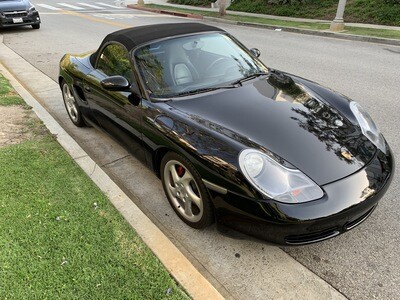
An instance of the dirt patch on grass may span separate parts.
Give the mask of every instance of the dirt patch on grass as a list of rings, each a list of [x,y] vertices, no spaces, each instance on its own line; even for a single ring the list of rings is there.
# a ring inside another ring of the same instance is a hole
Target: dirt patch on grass
[[[32,132],[29,123],[31,118],[36,118],[32,111],[22,106],[16,105],[11,106],[0,106],[0,148],[8,145],[17,144],[24,140],[28,139],[32,136]]]

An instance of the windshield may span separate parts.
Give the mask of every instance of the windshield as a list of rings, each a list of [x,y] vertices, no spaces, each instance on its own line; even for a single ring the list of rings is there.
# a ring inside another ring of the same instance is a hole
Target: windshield
[[[218,33],[211,33],[207,34],[200,34],[165,40],[144,46],[135,51],[134,55],[141,75],[147,90],[154,97],[164,98],[177,96],[197,91],[203,92],[213,88],[224,87],[231,85],[239,80],[253,75],[267,72],[267,68],[258,60],[253,57],[247,49],[237,43],[226,34]]]

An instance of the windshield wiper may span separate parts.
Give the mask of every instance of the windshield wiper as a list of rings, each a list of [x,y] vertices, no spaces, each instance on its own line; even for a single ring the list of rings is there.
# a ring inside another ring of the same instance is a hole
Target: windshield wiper
[[[262,76],[268,75],[268,73],[266,72],[256,72],[242,78],[232,83],[233,86],[240,84],[241,86],[243,82],[256,78]]]
[[[235,85],[231,85],[227,86],[220,86],[208,88],[203,88],[187,91],[175,94],[174,97],[184,96],[191,95],[213,91],[221,89],[228,89],[235,88]]]

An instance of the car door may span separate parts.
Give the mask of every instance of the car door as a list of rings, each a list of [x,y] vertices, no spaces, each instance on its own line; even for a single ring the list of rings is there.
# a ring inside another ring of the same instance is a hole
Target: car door
[[[138,86],[132,70],[132,66],[127,49],[122,44],[116,43],[110,43],[104,47],[95,66],[95,68],[88,76],[84,85],[84,89],[87,96],[88,102],[95,118],[103,129],[117,139],[128,148],[128,150],[141,160],[145,160],[142,146],[141,125],[141,120],[142,108],[141,101],[133,97],[131,91],[108,91],[102,87],[101,81],[111,76],[119,75],[124,77],[134,86]]]

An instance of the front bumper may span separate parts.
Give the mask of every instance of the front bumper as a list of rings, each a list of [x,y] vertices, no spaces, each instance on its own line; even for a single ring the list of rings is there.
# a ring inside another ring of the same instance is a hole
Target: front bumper
[[[322,186],[325,193],[321,199],[305,203],[295,204],[280,203],[272,200],[259,200],[248,198],[229,192],[225,195],[218,194],[213,192],[217,220],[222,224],[247,234],[279,244],[288,245],[303,245],[318,242],[336,236],[353,228],[365,220],[373,211],[388,188],[392,179],[394,171],[394,160],[389,149],[386,154],[378,150],[368,165],[356,173],[335,182]]]
[[[30,13],[26,13],[26,15],[21,14],[16,16],[0,14],[0,28],[13,27],[18,26],[33,25],[40,24],[41,20],[38,11],[34,11]],[[19,20],[17,19],[22,19],[22,22],[15,22]]]

